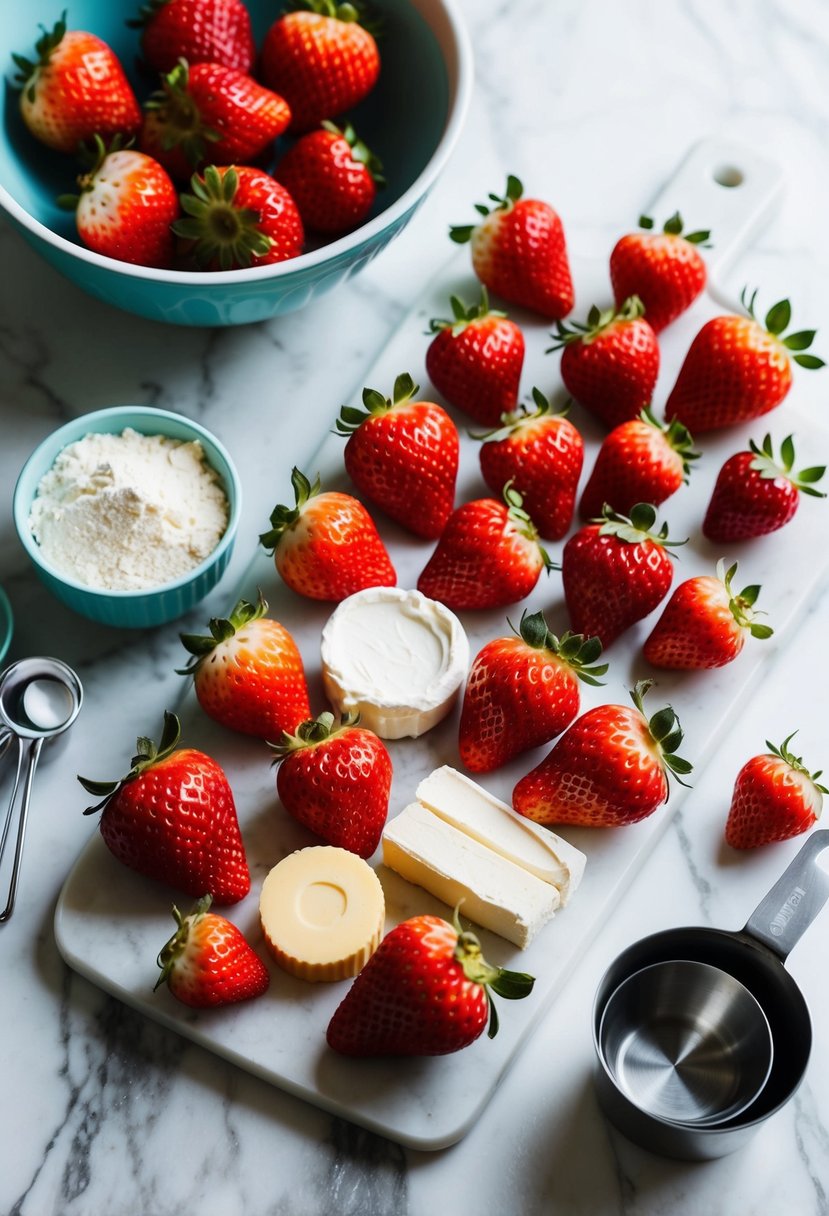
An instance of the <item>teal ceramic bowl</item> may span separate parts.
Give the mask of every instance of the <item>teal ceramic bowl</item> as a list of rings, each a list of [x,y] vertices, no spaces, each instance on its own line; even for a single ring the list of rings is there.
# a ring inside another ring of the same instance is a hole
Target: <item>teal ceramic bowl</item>
[[[205,428],[181,415],[155,408],[122,406],[106,409],[79,417],[61,427],[37,447],[21,470],[14,492],[13,513],[17,533],[39,576],[52,593],[69,608],[86,617],[113,627],[144,628],[160,625],[179,618],[201,601],[217,583],[230,561],[240,518],[242,496],[239,478],[230,456],[220,442]],[[96,590],[70,578],[44,559],[28,525],[30,510],[42,477],[50,470],[62,448],[90,433],[122,432],[125,427],[150,435],[159,434],[188,441],[200,440],[209,463],[222,480],[230,508],[228,526],[218,545],[204,561],[185,576],[159,587],[140,592]]]
[[[193,326],[223,326],[256,322],[301,308],[365,266],[405,227],[441,173],[460,134],[472,88],[472,55],[454,0],[374,0],[382,23],[381,78],[369,97],[349,115],[362,138],[383,161],[387,181],[368,220],[356,231],[288,262],[241,271],[202,273],[145,269],[98,255],[77,243],[73,215],[58,208],[55,198],[74,189],[76,162],[42,146],[28,134],[19,115],[18,95],[7,82],[13,78],[11,52],[30,56],[42,23],[49,30],[67,7],[69,28],[89,30],[104,39],[118,54],[140,97],[147,96],[148,82],[137,73],[138,34],[125,24],[139,9],[142,0],[39,0],[34,6],[4,2],[0,47],[7,67],[0,137],[0,207],[23,236],[54,267],[88,293],[112,305],[157,321]],[[281,7],[272,0],[247,0],[258,46]]]
[[[9,650],[13,634],[13,617],[11,605],[5,591],[0,586],[0,662],[2,662]]]

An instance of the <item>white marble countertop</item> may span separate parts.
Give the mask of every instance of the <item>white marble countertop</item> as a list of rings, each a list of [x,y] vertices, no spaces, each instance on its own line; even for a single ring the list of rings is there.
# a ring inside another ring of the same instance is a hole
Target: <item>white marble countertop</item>
[[[737,858],[722,848],[719,834],[737,767],[764,743],[799,729],[798,746],[813,768],[828,764],[824,587],[767,663],[764,677],[717,750],[698,760],[694,788],[473,1130],[457,1146],[432,1154],[408,1151],[274,1089],[131,1011],[68,970],[57,953],[51,921],[62,881],[91,830],[79,812],[74,773],[108,770],[178,688],[178,625],[133,636],[99,628],[69,614],[42,590],[15,538],[10,507],[15,474],[36,443],[67,418],[109,404],[139,402],[182,410],[213,429],[233,452],[247,493],[242,535],[256,535],[292,465],[308,459],[335,409],[352,396],[373,358],[449,251],[444,232],[511,171],[560,210],[575,248],[604,250],[646,207],[692,142],[714,133],[774,154],[784,165],[789,185],[779,216],[733,270],[735,282],[761,283],[770,300],[789,294],[801,324],[819,328],[818,353],[829,351],[829,242],[824,203],[829,194],[829,15],[822,0],[610,4],[601,0],[480,0],[464,3],[476,59],[476,91],[466,130],[446,173],[410,227],[368,270],[301,314],[239,330],[177,330],[119,314],[77,293],[4,226],[0,230],[3,270],[0,306],[0,574],[18,622],[10,657],[55,653],[77,668],[87,699],[68,748],[38,771],[18,909],[0,932],[2,1080],[0,1211],[21,1216],[139,1216],[359,1213],[363,1216],[415,1216],[434,1211],[646,1215],[829,1213],[829,1037],[822,1012],[829,1009],[825,919],[800,942],[788,965],[812,1009],[816,1037],[806,1079],[794,1099],[738,1154],[706,1164],[680,1164],[649,1155],[607,1129],[591,1085],[590,1007],[598,979],[619,950],[646,933],[684,923],[737,928],[798,849],[796,841]],[[197,617],[221,610],[251,551],[241,543],[227,578]]]

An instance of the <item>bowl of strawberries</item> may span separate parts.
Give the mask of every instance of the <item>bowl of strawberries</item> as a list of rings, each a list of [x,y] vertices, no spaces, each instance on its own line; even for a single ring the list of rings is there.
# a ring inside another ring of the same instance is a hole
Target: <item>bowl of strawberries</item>
[[[13,5],[3,26],[9,66],[0,141],[0,205],[14,227],[52,265],[86,292],[117,307],[156,320],[184,325],[222,326],[255,322],[300,308],[364,266],[404,228],[440,174],[462,129],[471,89],[471,51],[451,0],[289,0],[284,10],[263,0],[152,0],[105,4],[95,0],[44,0],[35,10]]]

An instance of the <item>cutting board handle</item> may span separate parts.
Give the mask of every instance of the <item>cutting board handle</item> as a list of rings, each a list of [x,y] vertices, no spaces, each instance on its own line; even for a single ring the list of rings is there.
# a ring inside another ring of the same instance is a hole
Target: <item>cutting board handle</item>
[[[707,229],[711,230],[711,249],[700,249],[707,263],[709,278],[708,292],[729,310],[737,307],[734,293],[726,291],[721,285],[724,275],[737,258],[767,226],[780,205],[785,185],[782,167],[773,160],[751,148],[728,139],[710,138],[694,145],[675,173],[646,210],[659,229],[668,217],[679,210],[688,231]]]

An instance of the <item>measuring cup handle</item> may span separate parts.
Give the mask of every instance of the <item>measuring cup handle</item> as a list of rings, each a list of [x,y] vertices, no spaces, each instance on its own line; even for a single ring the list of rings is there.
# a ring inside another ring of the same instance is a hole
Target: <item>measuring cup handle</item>
[[[817,858],[829,845],[829,829],[823,829],[812,833],[791,863],[752,914],[743,932],[763,943],[783,961],[818,914],[829,897],[829,873],[817,864]]]
[[[29,741],[27,750],[21,738],[17,770],[5,819],[0,847],[0,861],[3,854],[18,792],[25,759],[25,775],[20,801],[16,842],[6,905],[0,913],[0,924],[6,922],[11,916],[14,906],[19,877],[33,778],[42,747],[43,739],[39,738]]]

